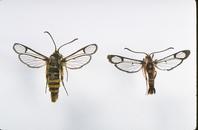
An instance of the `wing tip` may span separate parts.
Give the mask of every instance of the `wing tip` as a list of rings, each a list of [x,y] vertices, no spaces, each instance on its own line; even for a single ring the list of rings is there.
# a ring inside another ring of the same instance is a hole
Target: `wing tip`
[[[19,43],[14,43],[12,48],[13,48],[14,51],[18,54],[20,54],[20,52],[21,51],[17,50],[17,44],[19,46],[23,46],[23,47],[25,46]]]
[[[191,53],[190,50],[184,50],[186,54],[186,59],[190,54]]]
[[[185,53],[185,57],[182,59],[184,59],[188,58],[191,52],[189,51],[191,50],[182,50],[184,51],[179,51]]]
[[[97,44],[90,44],[86,46],[85,45],[84,49],[90,46],[94,46],[95,47],[93,52],[89,54],[93,54],[96,53],[97,49],[98,51],[98,47]],[[84,51],[84,50],[83,49],[83,51]]]

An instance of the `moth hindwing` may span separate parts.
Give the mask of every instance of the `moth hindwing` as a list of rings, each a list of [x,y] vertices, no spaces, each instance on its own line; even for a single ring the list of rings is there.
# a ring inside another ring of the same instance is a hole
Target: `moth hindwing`
[[[132,50],[128,48],[124,48],[127,50],[131,52],[136,53],[144,54],[146,55],[144,59],[142,60],[134,59],[118,55],[108,55],[107,58],[108,59],[110,63],[114,64],[115,67],[120,70],[129,73],[134,73],[140,71],[142,68],[146,81],[146,83],[148,87],[147,94],[154,94],[156,91],[154,86],[154,82],[157,72],[156,73],[156,68],[162,70],[169,71],[175,68],[181,64],[190,54],[190,50],[183,50],[170,55],[160,59],[153,59],[154,55],[154,54],[166,51],[174,48],[170,47],[166,49],[161,51],[153,52],[149,54],[148,54],[144,52],[140,52],[132,51]]]
[[[97,45],[95,44],[90,44],[86,46],[67,56],[64,56],[59,53],[59,51],[62,47],[75,41],[78,40],[77,38],[69,42],[62,45],[58,48],[57,48],[54,40],[51,34],[47,31],[43,32],[48,34],[52,40],[55,48],[55,51],[48,57],[24,45],[19,43],[15,43],[13,46],[14,51],[18,54],[19,60],[26,65],[31,68],[39,68],[45,66],[46,66],[46,88],[45,93],[48,85],[51,96],[51,101],[55,103],[58,98],[58,94],[59,92],[60,82],[61,82],[68,96],[68,93],[65,87],[63,79],[64,75],[64,69],[66,70],[67,78],[68,80],[68,69],[79,69],[89,63],[91,59],[93,54],[97,51]]]

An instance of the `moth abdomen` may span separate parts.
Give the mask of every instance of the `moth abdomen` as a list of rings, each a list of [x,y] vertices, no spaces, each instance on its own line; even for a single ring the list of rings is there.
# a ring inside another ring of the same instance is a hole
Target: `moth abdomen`
[[[51,100],[52,102],[56,102],[56,101],[58,98],[59,89],[60,85],[60,75],[59,68],[58,68],[55,66],[50,64],[48,65],[47,74],[47,82],[49,89],[49,90],[51,94]]]
[[[60,84],[60,80],[58,79],[54,79],[56,80],[49,80],[48,84],[49,90],[51,93],[51,101],[54,102],[58,99],[58,96]]]
[[[56,102],[56,101],[58,98],[58,92],[51,92],[51,100],[52,102]]]
[[[148,92],[148,94],[152,94],[151,95],[156,93],[156,91],[154,87],[149,87]]]
[[[149,77],[148,83],[149,89],[148,90],[148,94],[155,94],[156,90],[155,92],[154,83],[154,79],[150,78]]]

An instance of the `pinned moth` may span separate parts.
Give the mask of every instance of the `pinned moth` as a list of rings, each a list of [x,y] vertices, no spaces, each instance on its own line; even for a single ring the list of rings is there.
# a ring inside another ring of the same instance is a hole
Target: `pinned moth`
[[[50,36],[54,45],[55,49],[54,53],[48,57],[38,52],[37,52],[30,48],[24,45],[19,43],[15,43],[13,46],[14,51],[18,54],[19,60],[26,65],[31,68],[39,68],[45,66],[46,66],[46,86],[45,93],[47,90],[47,85],[49,88],[50,93],[51,91],[51,101],[55,103],[58,98],[60,84],[61,81],[63,86],[67,95],[68,95],[68,93],[65,87],[63,79],[64,73],[64,68],[65,68],[67,76],[67,81],[68,79],[68,69],[79,69],[89,63],[91,59],[93,54],[97,51],[97,45],[95,44],[90,44],[65,57],[61,54],[60,55],[59,51],[62,47],[75,41],[78,40],[77,38],[69,42],[62,45],[58,48],[57,47],[53,38],[51,34],[47,31],[43,32],[46,33]]]
[[[154,82],[157,72],[156,73],[156,68],[160,70],[169,71],[175,68],[181,64],[190,54],[190,50],[183,50],[170,55],[158,60],[158,59],[153,60],[154,54],[166,51],[170,49],[173,49],[173,47],[170,47],[161,51],[153,52],[149,54],[144,52],[137,52],[132,50],[128,48],[123,48],[131,52],[136,53],[144,54],[146,55],[144,59],[143,60],[133,59],[117,55],[108,55],[107,57],[110,63],[114,64],[116,68],[122,71],[129,73],[134,73],[140,71],[142,68],[146,82],[147,88],[148,86],[147,94],[155,94],[156,91],[154,86]]]

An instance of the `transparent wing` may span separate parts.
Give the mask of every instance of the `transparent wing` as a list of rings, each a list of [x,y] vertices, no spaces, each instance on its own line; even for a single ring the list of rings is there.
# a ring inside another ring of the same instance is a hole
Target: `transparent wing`
[[[128,58],[117,55],[108,55],[107,57],[110,63],[114,64],[116,68],[117,68],[122,71],[129,73],[133,73],[137,72],[141,69],[143,64],[144,64],[144,62],[139,60],[133,59]]]
[[[18,56],[21,62],[32,68],[39,68],[45,65],[47,60],[48,60],[48,57],[45,56],[37,52],[26,46],[19,43],[15,43],[13,46],[14,51],[18,54],[19,54]]]
[[[45,65],[46,65],[46,61],[44,61],[44,60],[29,54],[19,54],[19,58],[21,62],[32,68],[39,68]]]
[[[65,62],[65,66],[70,69],[78,69],[84,66],[90,62],[92,54],[94,54],[97,50],[97,45],[95,44],[91,44],[89,45],[84,47],[70,55],[64,58],[63,58],[62,62]]]
[[[180,51],[176,53],[163,58],[158,60],[155,60],[154,63],[157,68],[161,70],[165,70],[168,71],[173,69],[180,65],[183,61],[184,60],[190,55],[190,50],[182,50],[184,51]]]

